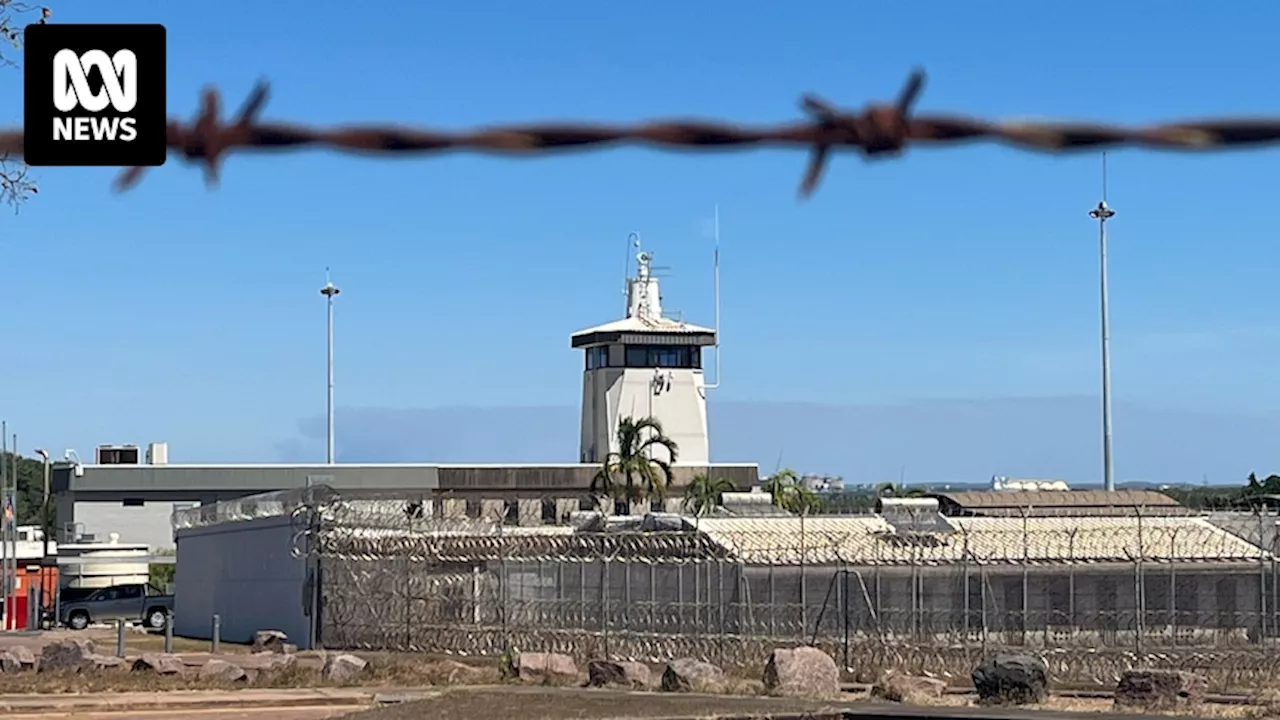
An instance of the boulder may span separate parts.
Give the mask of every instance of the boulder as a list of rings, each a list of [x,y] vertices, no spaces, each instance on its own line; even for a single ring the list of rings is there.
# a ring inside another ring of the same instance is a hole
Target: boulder
[[[839,671],[833,658],[814,647],[803,646],[790,649],[780,648],[772,651],[764,669],[762,680],[766,692],[771,695],[790,697],[817,698],[835,698],[840,692]]]
[[[198,676],[201,680],[219,682],[228,682],[233,683],[247,681],[248,675],[244,669],[237,665],[222,659],[213,658],[206,661],[199,669]]]
[[[649,667],[641,663],[623,661],[619,662],[604,660],[593,660],[588,663],[588,687],[622,687],[634,689],[645,689],[651,685],[651,673]]]
[[[523,682],[550,685],[562,685],[575,684],[578,680],[578,668],[571,657],[561,653],[521,652],[514,655],[511,662],[511,670],[517,679]]]
[[[0,673],[7,674],[19,673],[22,669],[22,665],[14,655],[8,651],[0,651]]]
[[[254,652],[270,652],[282,654],[287,654],[291,648],[296,653],[296,646],[291,645],[286,634],[278,630],[260,630],[254,633],[252,647]]]
[[[339,654],[329,658],[325,663],[322,671],[325,677],[331,681],[341,683],[352,682],[361,676],[368,668],[368,662],[360,657],[349,654]]]
[[[661,677],[660,686],[663,692],[723,693],[727,687],[726,677],[722,669],[712,664],[691,658],[682,658],[667,664]]]
[[[998,653],[986,659],[971,672],[972,680],[980,702],[984,704],[997,704],[1018,705],[1043,702],[1047,697],[1048,680],[1046,664],[1034,655]]]
[[[180,674],[185,670],[185,665],[181,658],[173,654],[155,653],[147,653],[134,660],[131,667],[132,670],[141,672],[146,671],[161,675],[173,675]]]
[[[1191,709],[1201,704],[1207,691],[1208,681],[1205,676],[1185,671],[1161,669],[1134,669],[1123,672],[1114,692],[1114,705],[1117,710],[1135,710],[1145,713],[1165,712]]]
[[[126,664],[125,660],[119,657],[97,654],[93,654],[88,659],[88,663],[87,668],[92,669],[99,670],[122,667]]]
[[[240,666],[228,661],[216,659],[216,657],[212,657],[200,666],[200,679],[218,683],[242,683],[248,679],[248,673]]]
[[[450,659],[442,659],[423,668],[425,676],[429,678],[432,685],[477,685],[488,684],[492,681],[489,673],[484,669]]]
[[[40,671],[77,671],[95,667],[97,663],[94,659],[96,655],[94,643],[85,639],[67,639],[45,645],[41,652]]]
[[[18,645],[0,651],[0,673],[10,674],[33,669],[36,664],[36,658],[30,649],[24,646]]]
[[[948,686],[944,681],[928,677],[897,674],[890,674],[883,677],[872,686],[871,697],[899,703],[913,703],[941,698]]]

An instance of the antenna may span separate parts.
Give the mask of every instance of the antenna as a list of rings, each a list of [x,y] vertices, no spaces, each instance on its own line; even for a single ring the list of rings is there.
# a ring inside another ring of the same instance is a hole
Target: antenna
[[[717,203],[714,207],[713,231],[714,239],[713,274],[714,318],[715,343],[713,347],[715,355],[715,383],[704,384],[704,390],[717,389],[721,383],[721,353],[720,349],[721,335],[720,271],[719,252],[720,234],[719,207]]]
[[[622,292],[625,297],[629,294],[630,278],[629,274],[633,247],[638,250],[641,246],[641,238],[639,232],[632,232],[628,234],[624,262],[623,283]]]

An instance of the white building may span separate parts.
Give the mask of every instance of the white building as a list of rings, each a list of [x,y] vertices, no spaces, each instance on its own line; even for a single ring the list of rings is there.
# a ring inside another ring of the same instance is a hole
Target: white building
[[[702,367],[702,347],[716,345],[716,330],[664,317],[658,279],[653,274],[651,253],[638,252],[636,275],[628,280],[626,316],[619,320],[577,332],[571,336],[572,347],[585,350],[580,451],[580,463],[602,463],[610,452],[618,452],[616,431],[622,418],[654,418],[660,422],[666,435],[678,444],[678,464],[704,466],[710,464],[705,382]]]

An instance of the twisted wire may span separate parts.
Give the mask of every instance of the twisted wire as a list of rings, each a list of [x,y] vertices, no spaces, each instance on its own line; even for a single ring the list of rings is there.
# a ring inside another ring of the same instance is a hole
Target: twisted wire
[[[223,158],[232,151],[253,150],[283,151],[316,148],[371,155],[436,154],[453,151],[523,155],[635,145],[667,150],[721,150],[771,147],[809,150],[811,156],[800,185],[801,197],[809,196],[819,184],[832,150],[857,150],[866,158],[894,156],[910,145],[942,145],[984,140],[1032,151],[1059,152],[1126,146],[1163,150],[1215,150],[1280,142],[1280,118],[1222,118],[1132,127],[1105,124],[1040,121],[993,121],[960,115],[911,113],[924,86],[925,73],[915,70],[892,102],[872,102],[859,111],[845,110],[811,93],[802,97],[799,105],[809,119],[768,125],[750,125],[722,120],[669,119],[620,124],[574,122],[513,124],[466,130],[446,130],[389,125],[318,128],[295,123],[258,121],[268,97],[267,82],[259,82],[230,122],[221,121],[221,96],[215,88],[204,89],[198,114],[189,122],[171,119],[166,126],[166,146],[183,160],[203,165],[207,184],[217,183]],[[0,156],[21,157],[24,146],[21,130],[0,131]],[[143,167],[125,170],[116,181],[117,190],[132,188],[142,177]]]

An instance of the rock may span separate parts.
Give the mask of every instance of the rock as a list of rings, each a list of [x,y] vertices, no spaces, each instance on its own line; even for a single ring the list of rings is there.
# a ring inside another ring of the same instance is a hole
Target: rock
[[[0,651],[0,673],[7,674],[19,673],[22,669],[22,665],[12,653],[7,651]]]
[[[18,645],[9,648],[5,651],[20,665],[20,669],[27,670],[35,669],[36,663],[36,657],[29,647]]]
[[[248,680],[248,674],[244,669],[237,665],[222,659],[213,658],[206,661],[199,669],[198,676],[201,680],[233,683]]]
[[[96,654],[94,645],[91,641],[83,639],[68,639],[48,644],[42,649],[39,670],[44,671],[54,671],[65,670],[78,671],[96,666],[93,659]]]
[[[488,684],[491,680],[487,672],[483,669],[450,659],[444,659],[424,667],[424,673],[433,685],[473,685]]]
[[[329,680],[342,683],[354,681],[368,669],[368,662],[360,657],[349,654],[339,654],[328,659],[323,668],[323,674]]]
[[[96,653],[88,657],[88,664],[86,667],[97,670],[116,668],[125,665],[125,660],[119,657],[96,654]]]
[[[265,651],[282,654],[286,654],[291,647],[295,653],[297,648],[288,642],[288,637],[284,632],[277,630],[260,630],[254,633],[252,645],[254,652],[261,652]]]
[[[928,699],[936,699],[942,697],[947,687],[946,682],[930,677],[890,674],[883,677],[872,686],[871,693],[872,697],[898,703],[914,703]]]
[[[560,653],[521,652],[513,656],[511,669],[517,679],[523,682],[550,685],[565,685],[578,683],[578,668],[570,656]]]
[[[1138,710],[1144,713],[1155,712],[1164,712],[1194,708],[1203,702],[1208,684],[1206,676],[1186,671],[1154,669],[1136,669],[1123,672],[1114,692],[1114,703],[1117,710]]]
[[[290,654],[272,654],[271,658],[264,658],[263,670],[275,672],[281,671],[295,667],[298,661],[296,655]]]
[[[667,665],[661,677],[660,688],[665,692],[723,693],[727,684],[723,670],[712,664],[690,658],[684,658],[673,661]]]
[[[593,660],[588,663],[588,687],[625,687],[635,689],[645,689],[651,685],[651,673],[649,667],[641,663],[631,662],[616,662],[605,660]]]
[[[972,681],[982,704],[1007,704],[1018,705],[1043,702],[1047,697],[1048,678],[1046,664],[1039,658],[1032,655],[998,653],[979,664],[972,672]]]
[[[185,670],[185,665],[181,658],[175,655],[160,653],[147,653],[136,659],[130,668],[134,671],[150,671],[160,675],[171,675],[180,674]]]
[[[774,649],[766,664],[762,679],[765,691],[771,695],[790,697],[819,698],[834,698],[840,694],[839,671],[832,657],[816,648],[803,646],[791,649]]]

